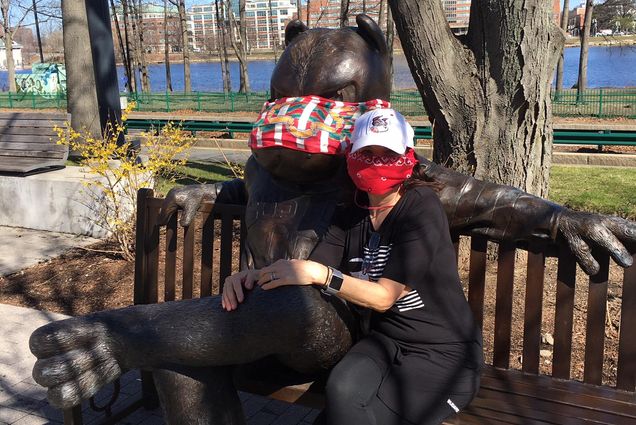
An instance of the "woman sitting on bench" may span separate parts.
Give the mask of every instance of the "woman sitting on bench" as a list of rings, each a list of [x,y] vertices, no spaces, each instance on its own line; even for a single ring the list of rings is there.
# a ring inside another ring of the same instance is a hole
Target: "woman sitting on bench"
[[[351,149],[347,154],[348,172],[357,188],[355,208],[336,212],[333,225],[308,260],[281,260],[258,271],[237,273],[226,281],[222,300],[224,308],[232,311],[243,298],[242,287],[251,288],[255,282],[266,290],[286,285],[317,285],[328,295],[347,301],[360,318],[361,338],[331,372],[326,387],[326,418],[329,425],[398,424],[437,424],[469,404],[478,390],[482,358],[481,332],[476,325],[461,287],[446,216],[436,193],[437,187],[423,180],[413,149],[413,131],[402,115],[391,109],[376,109],[364,114],[356,121]]]

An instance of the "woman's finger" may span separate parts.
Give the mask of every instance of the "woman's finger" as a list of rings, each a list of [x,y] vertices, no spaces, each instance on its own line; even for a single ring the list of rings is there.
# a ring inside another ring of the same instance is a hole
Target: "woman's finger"
[[[243,286],[241,281],[233,281],[231,284],[233,292],[234,292],[236,301],[237,301],[237,304],[243,302],[244,298]]]

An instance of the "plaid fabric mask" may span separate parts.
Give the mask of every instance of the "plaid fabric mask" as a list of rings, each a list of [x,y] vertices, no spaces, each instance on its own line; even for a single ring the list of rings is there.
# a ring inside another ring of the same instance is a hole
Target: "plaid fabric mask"
[[[278,99],[272,102],[266,102],[250,136],[249,145],[250,149],[260,149],[278,146],[309,153],[319,153],[335,155],[343,155],[350,143],[349,138],[351,134],[355,120],[362,114],[373,109],[390,107],[390,103],[379,99],[358,103],[336,101],[316,96],[303,96]]]

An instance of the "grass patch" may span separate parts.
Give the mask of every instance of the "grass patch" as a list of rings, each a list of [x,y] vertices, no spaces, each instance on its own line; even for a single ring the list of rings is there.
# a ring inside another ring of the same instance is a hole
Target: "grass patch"
[[[620,216],[625,218],[636,219],[636,168],[611,167],[571,166],[553,165],[551,170],[550,187],[550,200],[574,209]]]
[[[166,195],[168,191],[174,187],[178,187],[187,185],[205,183],[213,183],[230,180],[235,178],[229,166],[219,163],[206,163],[194,161],[188,161],[186,165],[177,169],[178,175],[177,180],[173,182],[161,178],[157,183],[156,192],[156,196],[162,197]]]

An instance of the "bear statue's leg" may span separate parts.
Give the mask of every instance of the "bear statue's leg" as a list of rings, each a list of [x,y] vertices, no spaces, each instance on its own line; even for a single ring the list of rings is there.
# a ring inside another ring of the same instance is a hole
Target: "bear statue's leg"
[[[153,372],[153,378],[160,400],[166,423],[170,425],[184,424],[217,425],[245,425],[246,421],[243,412],[241,403],[233,383],[231,366],[196,368],[188,367],[177,367],[173,369],[158,369]]]
[[[50,402],[59,407],[67,408],[96,393],[99,388],[119,376],[122,370],[136,368],[156,369],[170,365],[193,366],[217,366],[247,363],[271,355],[279,356],[284,363],[301,372],[330,367],[349,349],[352,339],[350,329],[337,311],[338,301],[327,302],[316,288],[292,286],[267,291],[258,288],[248,293],[245,300],[236,311],[229,312],[222,310],[219,296],[199,299],[138,306],[102,312],[52,323],[36,330],[30,338],[31,351],[38,357],[33,373],[36,382],[49,388],[48,394]]]

